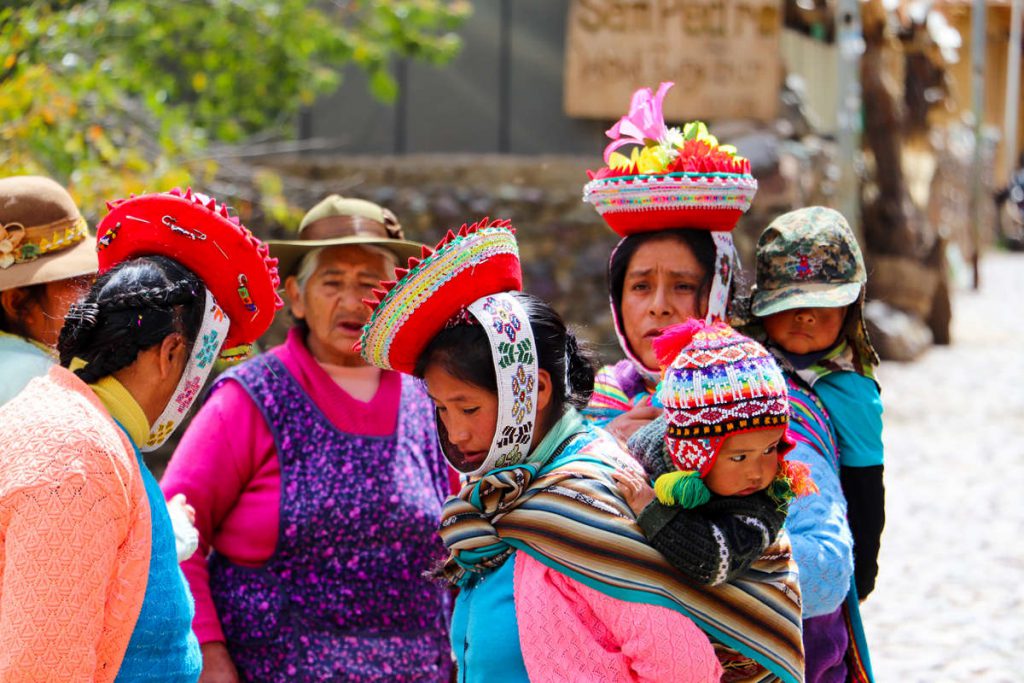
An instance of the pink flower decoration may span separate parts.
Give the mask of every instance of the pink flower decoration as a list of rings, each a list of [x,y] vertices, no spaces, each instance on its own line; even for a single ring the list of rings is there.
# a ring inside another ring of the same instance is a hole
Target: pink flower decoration
[[[664,120],[662,104],[666,93],[675,83],[662,81],[656,94],[649,88],[639,89],[633,94],[628,115],[624,116],[605,133],[613,141],[604,149],[604,160],[608,164],[611,153],[624,145],[633,144],[643,146],[646,140],[660,141],[668,132]]]

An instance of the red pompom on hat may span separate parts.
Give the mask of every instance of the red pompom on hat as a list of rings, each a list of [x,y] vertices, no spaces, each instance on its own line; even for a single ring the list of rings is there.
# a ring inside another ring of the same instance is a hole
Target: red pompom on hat
[[[421,258],[410,258],[407,267],[396,269],[396,280],[381,283],[382,289],[373,290],[377,300],[365,300],[373,312],[365,327],[358,347],[365,361],[378,367],[413,375],[417,360],[426,346],[447,323],[472,303],[488,295],[522,289],[522,273],[511,221],[485,218],[471,225],[464,224],[457,234],[450,230],[433,250],[423,246]]]
[[[234,349],[248,346],[268,329],[277,310],[284,306],[277,292],[279,282],[276,259],[270,258],[268,247],[242,225],[237,217],[230,215],[227,206],[201,194],[175,188],[169,192],[148,194],[107,202],[109,212],[97,226],[97,244],[100,274],[122,262],[142,256],[163,255],[178,262],[196,274],[212,294],[231,322],[222,356],[236,355]]]

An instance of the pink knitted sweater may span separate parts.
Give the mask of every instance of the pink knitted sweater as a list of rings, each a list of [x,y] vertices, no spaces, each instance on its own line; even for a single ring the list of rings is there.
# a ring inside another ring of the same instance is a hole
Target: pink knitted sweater
[[[592,683],[654,683],[665,681],[676,683],[711,683],[721,680],[723,670],[708,638],[692,620],[667,607],[617,600],[547,567],[523,552],[517,552],[514,577],[515,605],[523,657],[531,683],[571,683],[577,681]]]
[[[4,546],[0,558],[0,681],[114,681],[140,611],[145,592],[151,545],[150,511],[132,445],[88,386],[67,370],[56,365],[0,409],[0,537]]]

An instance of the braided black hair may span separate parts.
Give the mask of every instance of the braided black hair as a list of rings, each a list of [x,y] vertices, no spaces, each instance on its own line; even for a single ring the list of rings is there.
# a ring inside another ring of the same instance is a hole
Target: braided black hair
[[[548,414],[561,415],[567,404],[580,409],[586,406],[594,389],[594,364],[589,353],[585,350],[557,312],[548,304],[535,296],[521,292],[512,292],[527,313],[536,344],[539,367],[550,374],[552,385],[552,398]],[[480,324],[460,323],[444,329],[434,337],[420,356],[415,367],[415,376],[422,377],[430,366],[438,364],[454,377],[492,392],[497,392],[497,382],[491,354],[491,346],[484,329]]]
[[[182,333],[189,351],[199,331],[205,304],[204,286],[195,274],[172,259],[162,256],[146,256],[124,262],[99,277],[84,299],[70,308],[57,343],[61,364],[67,368],[76,356],[87,362],[87,366],[75,371],[84,382],[91,383],[133,364],[140,352],[155,346],[172,333]]]

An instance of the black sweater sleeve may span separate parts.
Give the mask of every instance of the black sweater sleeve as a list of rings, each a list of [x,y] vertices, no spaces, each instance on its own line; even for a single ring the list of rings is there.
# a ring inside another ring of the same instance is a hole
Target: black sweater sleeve
[[[884,500],[883,465],[864,467],[842,467],[840,473],[841,483],[848,507],[848,520],[854,541],[854,572],[857,591],[859,599],[865,599],[873,590],[878,570],[878,556],[880,545],[880,538],[885,524]]]
[[[665,505],[655,500],[644,509],[637,520],[653,548],[661,552],[672,566],[696,582],[707,585],[715,585],[729,581],[746,571],[750,566],[776,538],[783,525],[786,513],[762,491],[747,497],[714,497],[708,503],[693,509]]]

